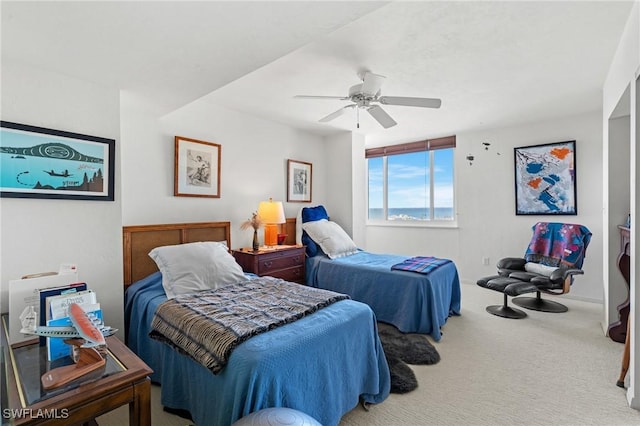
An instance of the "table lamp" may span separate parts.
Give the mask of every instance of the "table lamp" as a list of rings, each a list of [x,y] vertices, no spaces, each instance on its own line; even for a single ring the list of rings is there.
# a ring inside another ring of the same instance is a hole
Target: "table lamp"
[[[284,210],[282,202],[274,201],[270,198],[269,201],[264,201],[259,203],[258,214],[265,225],[264,236],[264,242],[265,246],[275,246],[277,243],[278,225],[286,222]]]

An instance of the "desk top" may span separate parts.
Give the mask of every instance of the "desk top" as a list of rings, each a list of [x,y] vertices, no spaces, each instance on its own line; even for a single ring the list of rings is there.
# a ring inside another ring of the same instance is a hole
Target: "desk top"
[[[152,370],[122,343],[114,336],[107,337],[108,350],[106,368],[102,377],[89,381],[82,382],[47,391],[43,390],[40,379],[42,375],[50,369],[74,363],[70,356],[54,361],[48,361],[46,347],[39,346],[37,338],[28,342],[21,343],[11,346],[7,342],[8,315],[2,314],[0,333],[2,345],[1,359],[3,371],[1,387],[3,397],[2,406],[13,409],[50,409],[72,407],[103,393],[126,386],[151,374]]]

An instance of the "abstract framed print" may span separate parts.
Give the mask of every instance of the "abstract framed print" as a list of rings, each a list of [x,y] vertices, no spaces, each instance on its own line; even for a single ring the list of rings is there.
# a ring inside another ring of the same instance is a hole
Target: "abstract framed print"
[[[514,148],[515,182],[516,215],[577,215],[576,164],[576,141],[566,141],[562,142]]]

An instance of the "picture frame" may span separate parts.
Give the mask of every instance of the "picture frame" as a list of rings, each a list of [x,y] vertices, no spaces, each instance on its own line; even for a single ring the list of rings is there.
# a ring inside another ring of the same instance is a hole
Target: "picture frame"
[[[515,199],[516,215],[577,215],[576,154],[576,140],[568,141],[521,147],[514,148],[515,185]]]
[[[0,197],[105,201],[114,201],[115,155],[115,140],[106,138],[17,123],[0,120]]]
[[[287,202],[312,202],[312,163],[289,159],[287,161]]]
[[[220,198],[220,179],[221,145],[214,143],[179,136],[175,136],[174,175],[174,196]]]

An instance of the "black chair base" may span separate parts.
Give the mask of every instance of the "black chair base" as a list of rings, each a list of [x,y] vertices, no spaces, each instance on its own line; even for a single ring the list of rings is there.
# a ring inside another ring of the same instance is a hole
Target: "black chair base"
[[[568,311],[568,307],[562,304],[557,302],[544,299],[541,298],[539,292],[537,297],[518,297],[513,299],[512,302],[517,305],[523,308],[544,312],[553,313],[562,313]]]
[[[520,319],[526,317],[527,315],[525,312],[518,309],[507,306],[501,305],[492,305],[486,307],[486,311],[494,315],[499,316],[504,318],[515,319]]]

